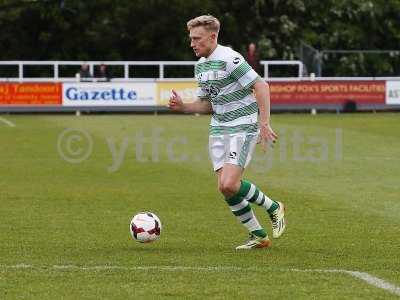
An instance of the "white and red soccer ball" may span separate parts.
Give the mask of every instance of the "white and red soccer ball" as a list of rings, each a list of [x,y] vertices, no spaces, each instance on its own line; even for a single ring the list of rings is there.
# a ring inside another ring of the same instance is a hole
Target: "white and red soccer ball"
[[[148,243],[156,240],[160,237],[162,226],[160,220],[154,213],[148,212],[142,212],[135,215],[132,219],[130,225],[130,230],[132,238],[137,241],[143,243]]]

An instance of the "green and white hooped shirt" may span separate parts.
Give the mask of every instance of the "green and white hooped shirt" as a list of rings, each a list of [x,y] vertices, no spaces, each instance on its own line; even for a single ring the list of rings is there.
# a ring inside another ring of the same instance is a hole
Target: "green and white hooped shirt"
[[[261,78],[244,59],[242,55],[228,47],[218,45],[211,55],[207,58],[201,57],[195,67],[195,75],[198,82],[197,96],[202,100],[211,101],[213,112],[210,125],[210,135],[221,135],[240,132],[253,133],[257,133],[258,129],[258,106],[252,91],[252,85]]]

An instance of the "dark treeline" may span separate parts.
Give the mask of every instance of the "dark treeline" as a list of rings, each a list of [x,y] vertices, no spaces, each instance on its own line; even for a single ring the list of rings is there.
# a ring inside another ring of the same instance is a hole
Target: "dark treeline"
[[[201,14],[213,14],[221,20],[222,28],[220,35],[220,43],[229,45],[244,54],[248,43],[255,42],[258,46],[261,59],[267,60],[280,59],[302,59],[310,71],[314,71],[319,60],[323,68],[323,75],[400,75],[400,64],[399,53],[373,54],[324,54],[319,58],[316,50],[333,49],[356,50],[373,50],[400,49],[400,1],[396,0],[249,0],[214,1],[206,0],[118,0],[90,0],[84,1],[74,0],[22,1],[2,0],[0,4],[0,60],[193,60],[194,56],[189,47],[186,28],[186,20]]]

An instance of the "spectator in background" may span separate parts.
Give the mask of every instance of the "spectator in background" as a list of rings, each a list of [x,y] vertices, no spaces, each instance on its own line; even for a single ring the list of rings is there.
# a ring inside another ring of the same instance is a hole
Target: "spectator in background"
[[[101,64],[97,70],[97,73],[96,71],[95,76],[98,80],[99,81],[110,81],[111,76],[109,71],[106,65],[105,64]]]
[[[92,74],[90,73],[89,66],[88,64],[82,64],[81,68],[79,72],[80,80],[83,81],[84,81],[88,79],[92,78]]]
[[[259,74],[261,74],[261,67],[259,59],[259,54],[257,50],[256,45],[255,43],[250,43],[248,46],[247,56],[246,59],[250,66]]]

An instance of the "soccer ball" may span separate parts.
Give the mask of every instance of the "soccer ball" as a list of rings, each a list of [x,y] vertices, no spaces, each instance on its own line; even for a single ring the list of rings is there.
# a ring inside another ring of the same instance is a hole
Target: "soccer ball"
[[[162,226],[160,221],[158,217],[154,213],[148,212],[142,212],[135,215],[132,219],[130,225],[130,232],[133,239],[139,242],[144,243],[148,243],[157,240],[160,236]]]

